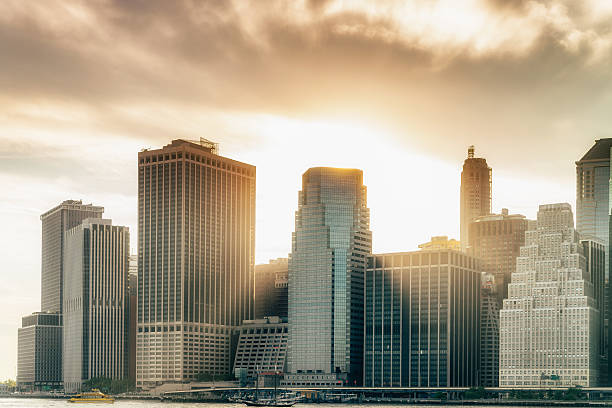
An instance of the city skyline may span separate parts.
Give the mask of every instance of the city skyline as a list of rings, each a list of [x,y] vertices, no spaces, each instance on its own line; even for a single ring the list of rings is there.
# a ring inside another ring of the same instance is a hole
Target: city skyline
[[[22,317],[40,310],[41,236],[40,215],[63,201],[72,199],[105,207],[105,216],[131,229],[132,248],[137,248],[137,152],[143,148],[161,146],[174,139],[206,137],[220,144],[220,154],[257,166],[256,264],[289,254],[301,173],[314,166],[361,168],[368,191],[374,253],[412,250],[432,236],[445,235],[459,240],[459,180],[466,147],[472,144],[493,170],[493,213],[504,207],[533,220],[539,203],[568,202],[575,208],[575,164],[596,139],[610,136],[608,114],[612,103],[611,34],[604,29],[612,20],[612,7],[604,2],[587,1],[580,8],[566,1],[528,2],[506,7],[495,1],[388,4],[367,5],[362,2],[310,1],[293,5],[280,0],[265,10],[255,3],[206,5],[214,9],[203,18],[197,4],[177,2],[174,7],[154,2],[132,6],[125,3],[65,2],[26,3],[6,1],[0,7],[0,47],[7,56],[0,68],[0,177],[5,194],[0,202],[0,222],[7,232],[0,239],[5,262],[0,299],[0,348],[17,351],[17,330]],[[0,379],[16,377],[16,351],[0,363]]]

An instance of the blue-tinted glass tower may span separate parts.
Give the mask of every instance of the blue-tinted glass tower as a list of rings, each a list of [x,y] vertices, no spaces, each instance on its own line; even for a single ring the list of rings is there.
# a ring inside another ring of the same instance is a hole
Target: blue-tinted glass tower
[[[304,173],[295,220],[295,231],[292,237],[292,250],[289,261],[289,283],[288,294],[289,338],[286,382],[296,385],[360,384],[362,379],[363,339],[363,286],[367,255],[371,253],[371,232],[369,228],[369,210],[367,206],[367,191],[363,183],[362,170],[329,168],[312,168]]]

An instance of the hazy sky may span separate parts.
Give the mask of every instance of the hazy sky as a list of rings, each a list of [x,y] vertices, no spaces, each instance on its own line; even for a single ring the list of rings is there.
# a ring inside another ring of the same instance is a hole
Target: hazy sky
[[[79,199],[106,207],[106,216],[131,229],[135,244],[137,151],[145,147],[161,147],[176,138],[196,139],[201,136],[219,142],[222,155],[257,165],[257,263],[288,254],[302,172],[317,165],[362,168],[368,189],[375,252],[411,250],[434,235],[459,236],[459,174],[469,144],[475,144],[477,156],[484,156],[493,170],[493,211],[506,207],[534,218],[538,204],[565,201],[575,204],[575,163],[597,138],[612,136],[612,1],[506,1],[502,0],[326,1],[257,0],[249,1],[51,1],[0,1],[0,226],[1,273],[0,298],[0,379],[16,376],[17,334],[21,316],[40,309],[40,214],[65,199]]]

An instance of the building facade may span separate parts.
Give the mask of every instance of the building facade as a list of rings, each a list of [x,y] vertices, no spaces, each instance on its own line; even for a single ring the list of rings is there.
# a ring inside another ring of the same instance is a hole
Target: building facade
[[[576,228],[583,238],[588,239],[593,238],[598,240],[604,244],[606,261],[605,268],[605,284],[609,289],[610,231],[610,201],[609,197],[610,191],[610,165],[612,142],[612,138],[598,139],[594,144],[576,164]],[[607,361],[607,376],[610,380],[606,385],[612,385],[612,361],[609,357],[609,340],[612,328],[609,323],[609,317],[612,312],[609,308],[610,289],[604,291],[604,303],[606,307],[602,310],[604,325],[603,331],[604,345],[602,353]]]
[[[367,256],[371,251],[371,232],[369,228],[369,210],[367,206],[367,191],[363,183],[362,170],[330,168],[312,168],[304,173],[295,219],[295,231],[292,236],[292,250],[289,260],[289,343],[286,384],[359,384],[362,380],[363,343],[363,282]]]
[[[503,300],[503,308],[500,313],[500,386],[516,388],[524,387],[579,386],[596,386],[599,374],[600,316],[596,303],[591,274],[587,267],[583,246],[573,225],[573,215],[569,203],[540,205],[535,228],[526,232],[525,245],[521,249],[516,269],[508,289],[508,299]]]
[[[137,387],[146,388],[169,382],[193,381],[200,373],[217,374],[230,374],[232,366],[232,337],[243,320],[252,319],[254,312],[255,168],[250,165],[219,156],[216,144],[201,139],[199,143],[176,139],[162,149],[141,151],[138,155],[138,321],[137,344]]]
[[[288,258],[278,258],[266,264],[255,265],[255,319],[262,319],[268,316],[278,316],[287,320],[288,314]]]
[[[364,387],[466,387],[478,385],[480,352],[479,329],[481,272],[478,259],[456,250],[425,250],[421,251],[372,255],[369,259],[365,279],[365,338]]]
[[[468,157],[464,162],[461,174],[460,205],[460,234],[461,248],[464,252],[469,244],[469,224],[477,217],[490,214],[492,207],[492,169],[487,165],[486,158],[474,158],[474,146],[468,147]]]
[[[130,255],[129,260],[128,280],[129,306],[128,314],[129,318],[128,329],[128,377],[130,385],[135,385],[136,379],[136,343],[137,321],[137,290],[138,272],[137,255]]]
[[[80,224],[86,218],[101,218],[105,208],[89,204],[83,205],[81,200],[67,200],[58,205],[40,216],[42,224],[42,247],[41,270],[41,310],[45,312],[61,312],[63,303],[62,291],[63,287],[63,262],[64,236],[65,232]]]
[[[72,393],[80,391],[83,382],[95,377],[104,377],[114,379],[126,379],[128,375],[128,348],[129,312],[128,276],[129,260],[129,231],[127,227],[113,226],[111,220],[97,219],[85,219],[82,224],[66,232],[64,255],[64,283],[63,376],[65,392]]]
[[[496,293],[495,276],[489,273],[483,273],[483,277],[481,290],[480,313],[480,367],[479,372],[480,376],[479,385],[485,387],[497,387],[499,384],[499,323],[500,303],[498,294]]]
[[[248,378],[255,379],[259,375],[270,373],[284,373],[287,353],[288,327],[286,320],[276,316],[272,316],[261,319],[249,320],[245,320],[239,329],[240,333],[233,368],[235,374],[241,369],[245,370]]]
[[[468,253],[482,260],[482,266],[484,271],[494,274],[494,279],[496,286],[495,291],[498,295],[500,306],[503,299],[507,298],[507,289],[511,275],[516,269],[516,260],[525,241],[525,232],[528,228],[529,222],[525,216],[516,214],[510,215],[507,209],[502,209],[501,214],[494,214],[477,217],[469,224],[469,241],[467,249]]]
[[[49,313],[38,312],[22,318],[22,327],[18,329],[18,355],[17,376],[16,380],[18,388],[22,390],[45,390],[61,388],[62,384],[62,315],[57,312]]]
[[[428,250],[438,250],[445,249],[460,250],[461,246],[460,247],[460,242],[454,239],[450,239],[446,236],[433,236],[429,242],[418,245],[419,249]]]

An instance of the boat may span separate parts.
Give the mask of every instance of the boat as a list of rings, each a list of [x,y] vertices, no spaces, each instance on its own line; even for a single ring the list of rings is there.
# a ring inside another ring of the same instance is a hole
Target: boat
[[[111,397],[103,393],[98,389],[94,389],[89,392],[84,392],[76,395],[68,400],[68,402],[73,403],[114,403],[114,398]]]
[[[296,398],[278,397],[277,382],[278,375],[280,374],[277,370],[274,373],[274,394],[273,398],[259,398],[258,386],[259,380],[259,372],[256,372],[256,384],[255,399],[250,400],[248,399],[243,399],[241,402],[248,406],[259,407],[291,407],[299,401]]]

